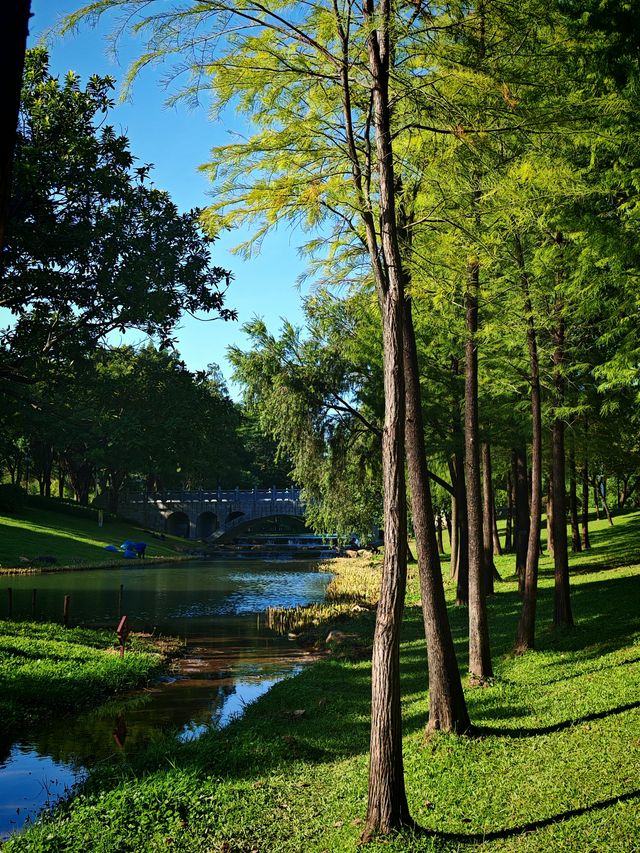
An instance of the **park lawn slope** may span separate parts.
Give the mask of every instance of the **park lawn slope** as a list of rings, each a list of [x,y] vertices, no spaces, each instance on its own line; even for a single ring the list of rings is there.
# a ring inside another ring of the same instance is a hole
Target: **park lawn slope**
[[[78,628],[68,629],[50,623],[16,622],[0,620],[0,716],[3,731],[8,734],[54,714],[58,715],[96,704],[111,694],[143,685],[159,672],[165,661],[165,654],[159,652],[148,639],[140,636],[131,637],[123,659],[118,654],[117,639],[112,631],[98,631]]]
[[[470,713],[477,730],[474,737],[423,734],[427,719],[426,662],[416,571],[412,568],[401,650],[406,783],[411,812],[423,829],[372,842],[368,850],[447,853],[472,848],[488,853],[524,851],[528,853],[631,853],[638,850],[640,789],[640,564],[610,569],[604,560],[598,570],[580,569],[572,578],[573,631],[552,631],[553,578],[545,574],[540,583],[538,651],[516,658],[511,652],[521,604],[514,581],[501,582],[488,607],[496,680],[482,688],[465,687]],[[341,657],[324,660],[271,690],[228,729],[212,732],[190,745],[166,739],[132,768],[101,767],[78,799],[45,822],[8,841],[6,851],[182,851],[186,853],[317,853],[355,850],[366,812],[370,687],[370,661]],[[376,614],[366,611],[341,617],[340,630],[359,635],[358,652],[370,643]],[[467,612],[451,606],[450,612],[456,650],[463,672],[467,665]],[[638,514],[618,527],[635,536]],[[449,602],[455,590],[447,583]]]
[[[25,569],[36,557],[51,556],[57,560],[53,568],[77,567],[81,565],[95,565],[108,564],[123,558],[119,555],[103,550],[108,543],[119,547],[126,539],[147,541],[147,555],[151,557],[174,558],[180,556],[185,546],[185,540],[168,536],[163,541],[153,538],[136,524],[120,520],[105,520],[101,529],[95,520],[46,509],[25,507],[20,513],[0,515],[0,570]]]

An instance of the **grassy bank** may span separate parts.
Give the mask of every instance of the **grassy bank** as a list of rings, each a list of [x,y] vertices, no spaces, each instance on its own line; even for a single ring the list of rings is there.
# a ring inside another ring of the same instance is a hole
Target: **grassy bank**
[[[58,715],[96,704],[108,695],[145,684],[159,671],[164,662],[166,653],[172,651],[170,642],[164,645],[164,654],[147,638],[133,635],[128,642],[125,655],[121,660],[117,650],[117,640],[112,631],[96,631],[77,628],[68,630],[56,625],[44,623],[14,623],[1,620],[0,625],[0,715],[2,730],[6,733],[52,715]]]
[[[103,528],[98,527],[97,522],[88,518],[78,518],[54,511],[27,507],[16,514],[0,516],[0,572],[22,571],[45,567],[49,570],[59,568],[108,565],[125,558],[104,550],[107,544],[118,546],[127,539],[147,541],[147,556],[153,558],[177,558],[186,547],[186,540],[167,536],[164,541],[153,538],[140,527],[121,520],[105,520]],[[51,565],[38,561],[37,557],[55,557],[56,563]]]
[[[574,561],[572,590],[575,630],[552,632],[553,578],[545,570],[540,585],[538,651],[517,658],[510,654],[521,603],[513,580],[504,581],[490,601],[489,615],[496,679],[484,688],[465,688],[471,716],[480,731],[479,737],[423,736],[427,717],[426,660],[415,570],[411,570],[402,645],[402,668],[405,766],[410,809],[424,830],[374,842],[368,850],[451,853],[474,847],[484,852],[631,853],[639,849],[640,762],[640,565],[611,568],[625,554],[632,558],[638,548],[638,513],[595,530],[593,552]],[[136,768],[102,768],[82,794],[54,818],[7,842],[6,851],[183,851],[187,853],[297,853],[354,851],[366,812],[370,671],[367,660],[325,659],[295,678],[277,685],[232,726],[188,745],[164,740]],[[367,610],[343,614],[339,627],[365,644],[371,640],[375,614]],[[467,671],[467,611],[450,607],[451,622],[461,669]],[[513,557],[499,565],[505,577]]]

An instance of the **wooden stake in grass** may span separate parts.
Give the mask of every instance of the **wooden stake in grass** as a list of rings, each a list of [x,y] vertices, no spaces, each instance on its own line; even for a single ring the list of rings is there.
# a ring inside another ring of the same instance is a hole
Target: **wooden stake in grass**
[[[63,623],[66,628],[70,627],[69,626],[69,619],[70,599],[70,595],[64,595],[63,616]]]

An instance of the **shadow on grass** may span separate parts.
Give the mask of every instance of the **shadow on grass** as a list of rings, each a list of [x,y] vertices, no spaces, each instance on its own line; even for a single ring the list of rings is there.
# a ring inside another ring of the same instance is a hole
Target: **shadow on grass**
[[[593,721],[607,718],[640,707],[640,701],[635,701],[612,708],[586,715],[582,717],[570,720],[566,720],[552,725],[534,728],[504,728],[488,726],[474,726],[473,735],[481,737],[494,736],[513,738],[525,738],[550,734],[558,732]]]
[[[480,833],[451,833],[435,831],[420,827],[416,827],[412,830],[416,836],[433,838],[443,842],[465,844],[475,844],[499,840],[504,840],[535,831],[578,817],[606,809],[621,803],[628,802],[640,798],[640,788],[639,789],[601,800],[584,807],[568,810],[552,816],[506,829]]]

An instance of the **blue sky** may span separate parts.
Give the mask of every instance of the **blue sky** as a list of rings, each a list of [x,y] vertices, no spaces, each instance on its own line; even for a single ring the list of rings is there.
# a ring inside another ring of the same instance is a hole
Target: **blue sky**
[[[199,165],[207,161],[212,147],[226,142],[240,124],[232,114],[217,122],[209,120],[205,104],[195,110],[183,105],[168,108],[164,103],[167,93],[162,84],[163,70],[156,68],[145,72],[134,86],[130,101],[117,104],[107,120],[130,139],[132,152],[142,163],[154,163],[153,179],[157,186],[168,191],[179,208],[203,207],[208,203],[210,187],[205,176],[197,171]],[[202,322],[186,317],[177,333],[179,351],[190,369],[201,369],[211,362],[218,362],[228,380],[231,373],[225,355],[228,344],[248,345],[240,327],[254,315],[263,317],[271,331],[277,331],[284,316],[296,324],[302,321],[300,293],[295,280],[305,267],[298,257],[296,235],[284,230],[266,238],[258,257],[245,261],[229,251],[243,236],[234,232],[224,233],[214,247],[214,262],[231,270],[235,277],[227,296],[227,305],[238,310],[239,319],[237,323]],[[91,73],[110,74],[119,82],[124,78],[127,62],[135,54],[136,46],[132,40],[124,45],[124,53],[117,62],[109,53],[106,37],[110,27],[106,25],[95,30],[85,26],[77,33],[53,39],[49,44],[52,73],[62,75],[72,68],[85,80]],[[81,7],[81,0],[33,0],[29,45],[37,43],[41,36],[64,15]]]

